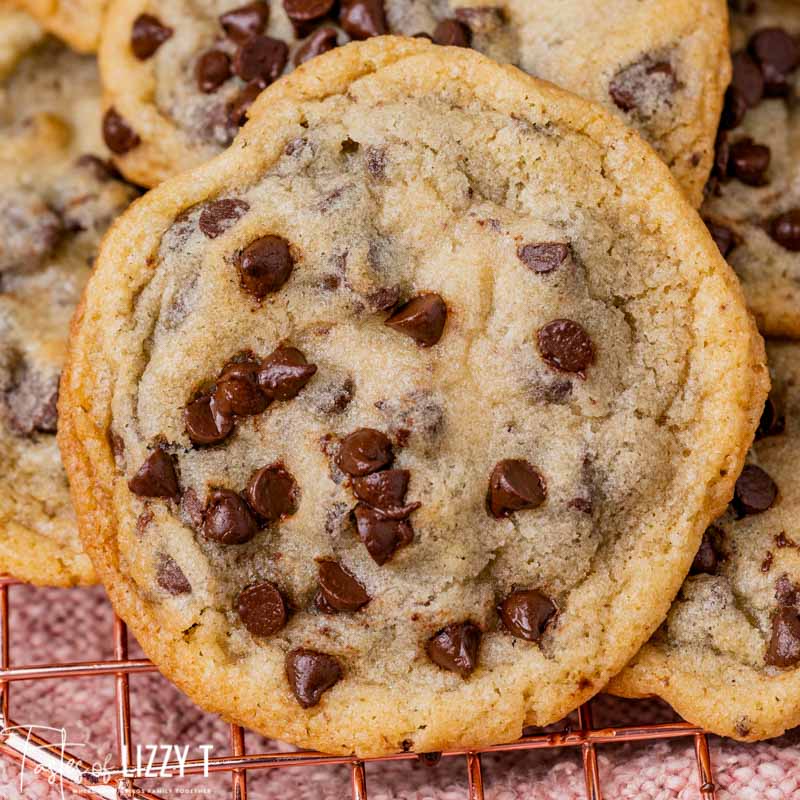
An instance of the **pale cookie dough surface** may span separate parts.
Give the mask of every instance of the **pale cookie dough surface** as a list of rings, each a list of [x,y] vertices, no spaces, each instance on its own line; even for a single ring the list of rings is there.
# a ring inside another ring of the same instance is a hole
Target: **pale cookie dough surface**
[[[755,11],[732,11],[731,42],[735,60],[739,63],[728,97],[718,144],[717,164],[701,214],[710,224],[722,251],[740,278],[748,302],[764,335],[800,338],[800,96],[800,4],[793,0],[761,0],[757,3],[739,3],[745,9],[753,7]],[[749,97],[749,104],[741,98]]]
[[[107,0],[19,0],[20,4],[41,23],[45,29],[62,39],[72,48],[82,53],[94,53],[98,48],[103,17],[107,4]]]
[[[56,404],[60,369],[65,356],[69,322],[88,275],[100,238],[114,217],[124,209],[136,193],[113,175],[100,159],[78,160],[83,154],[104,152],[98,134],[100,107],[96,66],[90,59],[73,54],[55,40],[41,37],[36,45],[28,36],[0,90],[0,571],[35,583],[63,585],[92,582],[95,578],[89,560],[81,551],[65,477],[56,442]]]
[[[437,43],[469,45],[499,61],[515,64],[524,70],[598,102],[640,131],[667,163],[695,206],[699,206],[713,159],[714,140],[724,92],[730,78],[726,5],[724,0],[556,0],[376,0],[335,4],[321,0],[277,0],[246,4],[250,16],[240,15],[238,27],[222,15],[243,7],[241,0],[114,0],[107,16],[100,56],[106,106],[115,110],[108,140],[121,170],[133,180],[149,186],[208,159],[229,144],[259,88],[295,66],[298,60],[328,47],[377,32],[433,36]],[[313,6],[317,16],[293,26],[287,10],[297,22]],[[264,37],[257,45],[244,42],[247,33]],[[252,71],[255,50],[260,49],[259,75]]]
[[[777,736],[800,723],[800,478],[796,467],[800,449],[800,345],[787,343],[770,343],[767,349],[773,386],[757,436],[731,507],[709,530],[692,570],[662,627],[619,677],[613,680],[609,690],[629,696],[656,694],[668,701],[686,719],[719,734],[745,740],[756,740]]]
[[[662,621],[709,521],[727,504],[765,397],[763,349],[731,271],[664,166],[636,134],[597,106],[466,49],[441,49],[420,40],[385,38],[338,48],[266,90],[232,148],[212,162],[153,190],[125,214],[106,239],[76,323],[62,386],[60,439],[83,539],[114,604],[160,669],[201,705],[276,738],[324,750],[368,754],[513,740],[526,724],[553,722],[602,687]],[[408,470],[407,506],[387,520],[369,506],[388,509],[350,476],[363,469],[387,483],[390,454],[395,470]],[[273,350],[297,347],[314,369],[293,358],[306,384],[259,406],[255,379],[270,398],[284,385]],[[525,489],[509,497],[488,487],[506,459],[525,461]],[[365,427],[373,438],[361,462],[348,436]],[[333,581],[323,560],[337,562],[352,578]],[[275,483],[261,484],[265,466]]]

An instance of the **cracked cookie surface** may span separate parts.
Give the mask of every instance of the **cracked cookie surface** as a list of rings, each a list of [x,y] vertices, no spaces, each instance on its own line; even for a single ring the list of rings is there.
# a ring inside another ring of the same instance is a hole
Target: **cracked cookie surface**
[[[666,161],[694,204],[699,206],[713,159],[713,145],[724,93],[730,74],[725,0],[605,0],[352,0],[335,4],[328,0],[275,0],[242,4],[241,0],[164,1],[115,0],[107,17],[100,58],[107,107],[112,111],[108,140],[121,170],[133,180],[149,186],[208,159],[230,143],[261,88],[308,59],[339,44],[383,33],[428,36],[439,44],[472,47],[503,63],[509,63],[604,105],[640,131]]]
[[[8,55],[0,93],[0,570],[35,583],[67,585],[95,580],[89,560],[81,551],[67,485],[56,442],[58,384],[70,319],[88,275],[100,238],[114,217],[126,207],[136,192],[112,175],[112,170],[93,153],[104,153],[98,132],[100,105],[96,65],[40,33],[30,19],[10,11],[5,17],[0,10],[0,31],[12,23],[21,35],[4,37]],[[13,57],[8,51],[11,42],[19,44]]]
[[[232,147],[204,167],[161,185],[132,207],[107,237],[76,322],[62,388],[59,439],[70,476],[82,537],[118,611],[162,671],[205,707],[283,740],[328,751],[368,754],[512,740],[526,723],[550,723],[598,690],[662,621],[709,521],[728,501],[764,399],[763,349],[732,273],[665,167],[637,135],[599,107],[467,49],[441,49],[420,40],[387,38],[339,47],[267,89]]]
[[[751,741],[777,736],[800,723],[800,488],[796,467],[800,437],[800,344],[769,342],[767,352],[773,385],[756,438],[729,510],[708,529],[691,571],[663,626],[623,673],[612,681],[610,691],[628,696],[660,695],[687,719],[718,734]]]

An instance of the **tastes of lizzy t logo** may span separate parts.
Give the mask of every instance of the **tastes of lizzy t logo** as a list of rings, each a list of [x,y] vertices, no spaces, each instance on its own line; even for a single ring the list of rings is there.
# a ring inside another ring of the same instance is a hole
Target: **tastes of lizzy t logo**
[[[132,751],[130,764],[125,756],[120,769],[113,771],[111,753],[88,766],[72,751],[88,747],[88,743],[69,741],[66,729],[35,725],[18,725],[0,727],[0,736],[21,755],[19,787],[23,797],[26,778],[30,773],[45,778],[51,785],[59,786],[61,797],[65,800],[64,788],[65,780],[80,786],[110,784],[114,778],[140,779],[184,777],[191,767],[191,773],[208,777],[210,756],[214,745],[199,745],[193,748],[171,744],[153,744],[137,745]],[[47,736],[52,737],[55,733],[58,741],[46,742],[40,737]],[[189,794],[184,788],[180,794]],[[162,792],[166,793],[170,790],[162,788]]]

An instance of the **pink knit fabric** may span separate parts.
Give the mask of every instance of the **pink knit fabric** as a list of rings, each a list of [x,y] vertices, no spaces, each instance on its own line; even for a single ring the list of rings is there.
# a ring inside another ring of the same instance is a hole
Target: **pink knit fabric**
[[[112,653],[112,614],[102,590],[45,590],[24,586],[11,588],[11,658],[16,665],[47,661],[73,661],[109,657]],[[65,727],[74,753],[88,762],[117,761],[114,749],[114,678],[15,684],[11,694],[11,718],[19,724]],[[600,769],[606,800],[694,800],[699,797],[692,742],[688,739],[642,745],[608,745],[599,749]],[[713,739],[711,744],[720,800],[800,800],[800,729],[777,741],[745,746],[728,740]],[[228,726],[198,709],[159,675],[132,676],[133,742],[145,744],[214,745],[213,756],[229,753]],[[582,800],[585,796],[579,753],[567,750],[483,756],[487,800]],[[448,758],[433,766],[408,761],[366,767],[370,800],[463,800],[466,795],[466,772],[463,758]],[[350,795],[349,769],[322,767],[251,772],[248,783],[253,797],[286,800],[340,800]],[[62,796],[60,787],[27,769],[22,777],[17,763],[0,758],[0,800],[56,800]],[[594,703],[595,725],[673,721],[674,715],[664,704],[600,698]],[[171,797],[230,798],[230,778],[224,774],[207,777],[140,781],[142,788]],[[251,753],[263,748],[290,749],[278,743],[268,743],[255,734],[246,734],[246,747]],[[191,748],[189,758],[202,757],[200,752]]]

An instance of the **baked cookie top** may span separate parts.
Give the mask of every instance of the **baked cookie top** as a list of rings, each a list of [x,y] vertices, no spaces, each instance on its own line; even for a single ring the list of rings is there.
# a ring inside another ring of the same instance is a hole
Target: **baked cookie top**
[[[39,21],[44,28],[64,41],[72,48],[81,53],[95,53],[98,48],[103,15],[108,4],[107,0],[17,0],[17,2]]]
[[[0,570],[35,583],[63,585],[92,582],[93,572],[88,558],[81,552],[67,485],[56,443],[56,405],[60,369],[65,355],[69,321],[88,275],[100,238],[112,220],[136,196],[133,189],[114,177],[109,166],[92,153],[104,152],[99,137],[100,101],[96,67],[90,59],[75,55],[54,40],[40,37],[36,44],[30,35],[15,40],[22,43],[0,87]],[[0,31],[5,30],[0,9]]]
[[[691,571],[664,624],[623,673],[611,682],[611,691],[631,696],[659,694],[687,719],[714,732],[739,739],[756,740],[777,736],[800,723],[800,479],[796,470],[800,448],[800,344],[768,343],[767,350],[773,386],[748,462],[736,485],[735,496],[729,510],[708,529]]]
[[[335,3],[330,0],[276,0],[243,4],[234,0],[114,0],[107,18],[100,58],[109,115],[106,120],[107,141],[121,170],[133,180],[149,186],[208,159],[230,143],[262,87],[311,57],[347,41],[385,33],[427,36],[440,44],[470,46],[503,63],[507,62],[602,104],[639,130],[669,165],[696,207],[713,161],[713,144],[725,89],[730,78],[726,3],[720,0],[634,0],[375,0]]]
[[[728,93],[717,145],[716,165],[702,212],[720,248],[741,279],[748,302],[764,334],[800,338],[800,101],[800,8],[794,0],[761,0],[757,3],[740,3],[745,10],[732,13],[733,81]]]
[[[106,239],[76,322],[62,389],[60,439],[86,546],[117,608],[155,663],[201,705],[283,740],[328,751],[374,753],[514,739],[525,724],[555,721],[606,683],[662,620],[707,526],[728,501],[766,394],[762,347],[731,271],[664,166],[636,134],[598,106],[464,48],[443,49],[421,40],[388,37],[336,48],[266,90],[231,148],[211,162],[152,191],[125,213]]]

